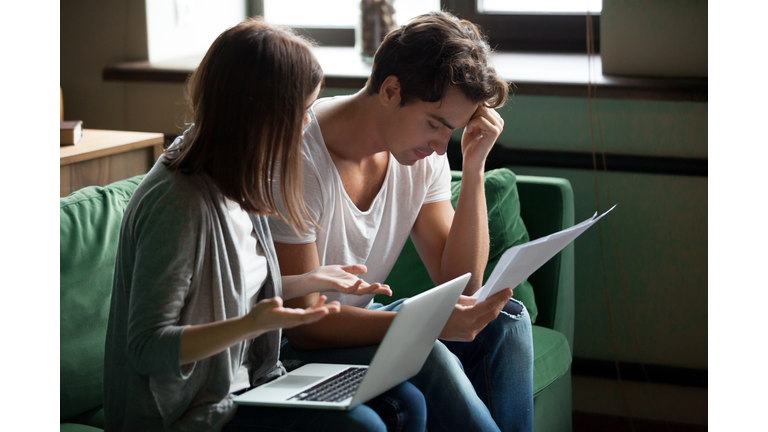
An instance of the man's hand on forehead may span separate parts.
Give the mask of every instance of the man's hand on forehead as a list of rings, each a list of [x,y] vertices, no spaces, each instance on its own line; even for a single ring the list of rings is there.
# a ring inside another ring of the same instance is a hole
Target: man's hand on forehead
[[[462,138],[462,144],[463,164],[465,169],[478,170],[482,173],[487,156],[503,129],[504,121],[495,109],[489,108],[484,104],[480,104],[473,114],[464,131]]]

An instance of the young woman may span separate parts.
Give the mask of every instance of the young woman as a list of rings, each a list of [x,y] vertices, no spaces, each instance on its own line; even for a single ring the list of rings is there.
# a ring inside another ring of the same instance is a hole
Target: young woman
[[[370,285],[353,275],[366,271],[364,266],[325,266],[305,275],[281,277],[266,217],[277,212],[270,182],[278,172],[283,180],[281,190],[288,221],[303,229],[305,209],[299,193],[301,182],[301,137],[307,110],[318,95],[323,74],[306,41],[285,29],[271,26],[260,20],[249,20],[222,33],[212,45],[188,83],[194,124],[162,156],[134,192],[122,219],[106,343],[104,378],[104,412],[107,431],[174,430],[425,430],[426,404],[420,392],[407,382],[364,405],[347,412],[284,408],[235,407],[231,393],[272,380],[286,372],[279,361],[280,329],[313,322],[340,310],[337,301],[324,305],[325,297],[306,309],[283,308],[282,300],[328,290],[359,294],[392,292],[381,284]]]

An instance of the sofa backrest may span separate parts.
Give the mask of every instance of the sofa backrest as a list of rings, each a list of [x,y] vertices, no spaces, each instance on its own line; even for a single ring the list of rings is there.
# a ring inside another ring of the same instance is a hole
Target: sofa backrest
[[[564,334],[569,343],[572,353],[575,315],[575,242],[572,242],[530,276],[529,280],[534,288],[539,313],[536,324],[552,329]],[[518,175],[517,186],[521,204],[520,212],[532,240],[572,227],[575,220],[575,212],[573,191],[570,182],[563,178]]]
[[[60,199],[60,419],[64,420],[101,406],[103,398],[103,367],[105,338],[109,313],[116,253],[122,216],[131,196],[143,177],[142,175],[100,187],[87,187]]]
[[[502,168],[485,172],[485,189],[490,240],[488,261],[482,282],[485,283],[504,252],[509,248],[516,245],[526,243],[530,240],[526,226],[521,216],[521,202],[518,196],[516,176],[510,169]],[[386,281],[394,289],[391,297],[379,295],[375,297],[375,301],[386,304],[404,297],[410,297],[433,287],[434,285],[410,238],[406,243]],[[534,288],[526,279],[514,289],[513,297],[524,303],[533,323],[537,320],[537,300],[534,296]],[[461,171],[452,171],[451,204],[456,207],[461,184]]]

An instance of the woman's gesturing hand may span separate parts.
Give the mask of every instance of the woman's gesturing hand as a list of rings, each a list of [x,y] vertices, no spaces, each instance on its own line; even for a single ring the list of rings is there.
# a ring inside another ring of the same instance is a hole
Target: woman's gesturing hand
[[[379,294],[392,295],[392,291],[388,285],[378,283],[370,284],[355,275],[367,272],[367,266],[360,264],[343,266],[339,265],[331,265],[319,267],[307,274],[307,278],[306,283],[310,286],[314,292],[333,291],[337,291],[346,294],[358,295],[373,294]]]
[[[281,328],[290,328],[315,322],[330,314],[337,313],[340,311],[340,304],[335,301],[325,304],[326,296],[320,296],[314,305],[305,309],[283,307],[283,301],[280,297],[276,297],[259,301],[249,312],[248,317],[252,322],[252,329],[260,333]]]

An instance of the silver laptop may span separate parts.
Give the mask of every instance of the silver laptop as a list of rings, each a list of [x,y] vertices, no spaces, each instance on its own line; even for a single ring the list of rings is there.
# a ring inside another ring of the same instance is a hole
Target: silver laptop
[[[383,393],[417,374],[422,367],[472,274],[468,273],[453,280],[404,301],[375,354],[370,366],[309,363],[273,381],[255,388],[235,397],[234,401],[239,404],[349,410]]]

